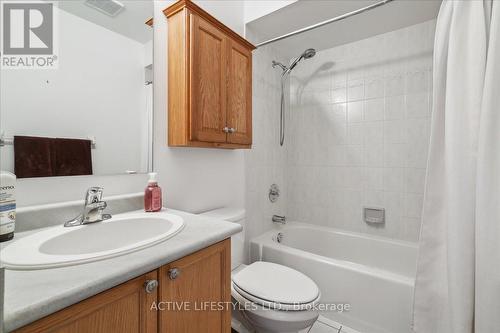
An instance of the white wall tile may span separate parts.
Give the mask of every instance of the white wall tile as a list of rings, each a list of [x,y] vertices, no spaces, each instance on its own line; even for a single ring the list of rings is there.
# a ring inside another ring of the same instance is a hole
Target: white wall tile
[[[250,214],[251,234],[255,235],[272,227],[268,221],[273,212],[285,213],[289,219],[389,237],[414,241],[418,239],[424,187],[430,127],[430,110],[432,71],[432,44],[435,20],[360,41],[318,52],[317,56],[297,66],[290,80],[290,104],[287,113],[287,131],[285,149],[278,146],[279,116],[279,73],[269,70],[269,63],[280,52],[271,49],[258,52],[255,57],[254,80],[254,148],[247,153],[247,209],[260,210]],[[381,226],[368,225],[362,220],[363,206],[378,206],[386,208],[386,223]],[[270,204],[266,195],[270,182],[280,182],[284,196],[277,205]],[[335,65],[326,72],[313,74],[319,67],[333,60]]]
[[[347,98],[347,88],[345,87],[337,87],[339,88],[334,88],[332,91],[332,99],[333,103],[342,103],[346,102]]]
[[[380,191],[384,190],[384,173],[385,169],[383,168],[369,167],[365,168],[365,188],[369,190],[373,190]]]
[[[384,96],[384,78],[382,77],[371,77],[365,79],[365,98],[368,99],[375,98],[379,98]],[[371,67],[374,68],[378,68],[376,67]]]
[[[394,96],[392,97],[386,97],[385,102],[385,119],[388,120],[404,119],[405,117],[405,97],[403,96]],[[408,108],[408,103],[407,101],[406,108]]]
[[[363,99],[364,97],[364,83],[363,79],[358,79],[356,80],[348,81],[347,96],[347,100],[350,101],[358,101]]]
[[[410,72],[407,74],[406,81],[406,93],[408,94],[419,93],[428,91],[429,85],[428,76],[428,72],[426,71],[418,71],[414,72]]]
[[[347,132],[348,138],[347,142],[348,144],[357,145],[362,145],[364,141],[364,127],[362,123],[352,123],[348,125]]]
[[[378,121],[374,122],[365,122],[363,123],[364,135],[364,141],[365,145],[382,144],[384,141],[384,122],[382,121]]]
[[[378,98],[374,99],[364,100],[364,120],[367,121],[373,121],[384,120],[384,99],[382,98]]]
[[[347,118],[349,123],[360,122],[363,120],[363,101],[358,101],[354,102],[349,102],[347,105]]]
[[[424,117],[425,118],[430,116],[430,108],[431,110],[429,99],[429,94],[424,92],[425,93],[409,94],[406,97],[406,112],[407,118],[420,118]]]

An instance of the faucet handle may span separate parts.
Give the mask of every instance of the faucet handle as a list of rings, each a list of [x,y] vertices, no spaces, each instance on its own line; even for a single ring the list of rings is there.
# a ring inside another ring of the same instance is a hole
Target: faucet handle
[[[96,203],[101,201],[103,192],[103,188],[99,187],[92,187],[87,190],[85,198],[85,204],[86,206],[90,204]]]

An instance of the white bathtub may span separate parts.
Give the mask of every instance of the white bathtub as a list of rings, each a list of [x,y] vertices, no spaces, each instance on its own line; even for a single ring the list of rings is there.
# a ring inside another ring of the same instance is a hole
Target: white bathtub
[[[325,317],[364,333],[411,333],[410,324],[418,244],[393,240],[307,224],[292,222],[283,227],[266,233],[251,240],[250,254],[252,261],[262,260],[282,264],[297,269],[312,278],[318,285],[322,294],[321,303],[350,303],[350,311],[346,312],[328,311],[320,313]],[[282,236],[281,242],[277,241],[279,232]]]

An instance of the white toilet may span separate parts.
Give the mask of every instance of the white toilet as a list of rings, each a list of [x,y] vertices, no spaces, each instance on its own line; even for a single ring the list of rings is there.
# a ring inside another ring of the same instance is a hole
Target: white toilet
[[[231,237],[232,265],[232,282],[231,291],[233,299],[233,303],[237,302],[238,311],[233,313],[233,317],[238,318],[240,322],[243,321],[247,329],[242,331],[254,330],[260,333],[280,332],[285,333],[297,332],[313,325],[318,317],[318,312],[314,310],[314,305],[319,301],[320,291],[315,282],[302,273],[286,266],[273,263],[259,261],[248,265],[244,265],[244,231]],[[245,213],[244,209],[226,208],[221,208],[203,213],[203,216],[221,219],[240,224],[244,227],[244,222]]]

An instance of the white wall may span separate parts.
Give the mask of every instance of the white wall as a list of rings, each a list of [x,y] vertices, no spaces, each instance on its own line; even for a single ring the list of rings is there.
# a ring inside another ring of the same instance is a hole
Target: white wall
[[[299,64],[293,73],[291,84],[291,106],[287,140],[287,214],[291,219],[306,222],[412,241],[418,241],[430,127],[430,108],[432,76],[432,56],[435,19],[424,23],[319,52],[315,57]],[[363,206],[385,207],[386,211],[386,223],[382,226],[367,225],[362,219]]]
[[[238,0],[226,1],[228,0],[193,0],[196,4],[230,28],[242,36],[245,34],[244,9],[244,1]],[[157,1],[160,7],[164,8],[175,1],[164,1]]]
[[[139,126],[146,111],[146,99],[144,83],[145,45],[99,26],[67,12],[56,8],[61,28],[59,32],[59,68],[54,70],[2,70],[1,85],[1,130],[9,137],[16,135],[79,138],[95,137],[97,143],[96,149],[92,149],[93,173],[98,175],[123,173],[127,170],[141,171],[141,158],[146,147],[142,143],[141,138],[148,127]],[[13,172],[14,163],[13,145],[1,148],[1,168]]]
[[[259,0],[244,0],[244,20],[246,24],[254,20],[271,13],[291,4],[298,0],[269,0],[265,1]]]
[[[208,149],[192,148],[168,148],[167,143],[167,51],[167,22],[162,10],[174,2],[172,1],[155,1],[154,24],[155,36],[154,59],[155,72],[154,79],[155,130],[154,145],[154,169],[159,172],[159,181],[164,190],[164,199],[167,206],[192,212],[198,212],[212,208],[228,205],[234,205],[243,206],[244,196],[244,164],[243,151],[239,150]],[[229,3],[225,1],[196,1],[199,5],[240,34],[243,30],[243,6],[241,2]]]

